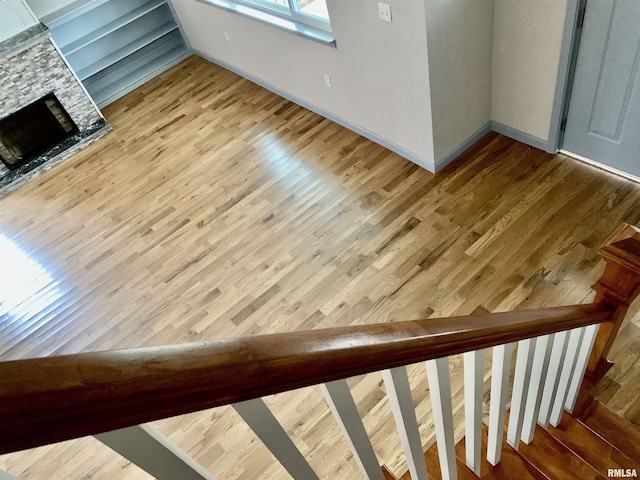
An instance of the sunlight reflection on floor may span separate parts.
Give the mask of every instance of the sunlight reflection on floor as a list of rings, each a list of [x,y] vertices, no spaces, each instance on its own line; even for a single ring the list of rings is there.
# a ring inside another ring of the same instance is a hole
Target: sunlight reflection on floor
[[[6,319],[13,317],[18,317],[24,321],[28,321],[31,317],[41,311],[46,305],[55,301],[62,293],[59,287],[47,270],[9,239],[0,234],[0,279],[0,329],[6,328]],[[40,294],[46,292],[45,296]]]

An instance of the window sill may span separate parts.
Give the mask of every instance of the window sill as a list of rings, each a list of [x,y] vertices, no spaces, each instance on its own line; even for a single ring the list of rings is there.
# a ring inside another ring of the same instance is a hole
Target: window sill
[[[196,0],[199,2],[225,10],[275,27],[280,29],[326,45],[336,48],[336,43],[332,33],[316,28],[288,19],[250,7],[246,5],[237,3],[231,0]]]

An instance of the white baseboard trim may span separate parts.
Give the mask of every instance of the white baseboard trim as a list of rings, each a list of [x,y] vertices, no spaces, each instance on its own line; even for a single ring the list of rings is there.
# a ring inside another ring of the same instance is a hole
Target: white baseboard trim
[[[436,162],[435,172],[440,172],[443,168],[456,159],[465,151],[472,146],[488,133],[493,130],[491,129],[492,123],[488,122],[470,136],[452,151]]]
[[[265,81],[226,62],[213,57],[197,49],[192,49],[194,53],[209,61],[235,73],[290,101],[295,103],[328,119],[390,150],[433,173],[437,170],[433,161],[422,157],[396,144],[365,128],[355,124],[324,109],[308,102],[277,87]]]
[[[557,153],[555,152],[550,152],[549,149],[548,142],[535,136],[521,131],[498,122],[492,121],[491,124],[491,130],[501,134],[549,153]]]
[[[492,121],[488,122],[470,136],[452,151],[436,162],[422,157],[387,139],[369,130],[294,95],[262,79],[222,60],[216,58],[198,49],[193,49],[192,53],[241,76],[284,98],[320,115],[390,150],[433,173],[440,171],[488,133],[493,131],[550,153],[549,146],[547,141],[498,122]],[[619,172],[618,174],[625,176],[626,174]]]

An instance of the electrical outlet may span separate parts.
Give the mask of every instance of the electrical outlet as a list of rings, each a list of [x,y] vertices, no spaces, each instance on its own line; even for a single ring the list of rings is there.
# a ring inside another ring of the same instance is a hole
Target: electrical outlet
[[[324,74],[324,79],[326,87],[331,88],[332,88],[332,84],[330,76],[326,74]]]
[[[224,34],[226,41],[230,43],[231,41],[230,37],[227,31],[224,31]]]
[[[392,22],[391,11],[390,5],[384,3],[378,2],[378,10],[379,18],[384,21],[391,23]]]

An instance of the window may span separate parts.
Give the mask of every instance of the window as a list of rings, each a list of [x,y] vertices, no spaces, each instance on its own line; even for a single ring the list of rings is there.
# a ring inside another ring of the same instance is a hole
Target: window
[[[332,33],[326,0],[198,0],[204,3],[214,5],[239,14],[253,18],[257,20],[313,39],[325,43],[335,45]]]
[[[242,3],[266,10],[271,13],[291,19],[299,23],[331,32],[327,7],[326,0],[234,0],[238,3]]]

